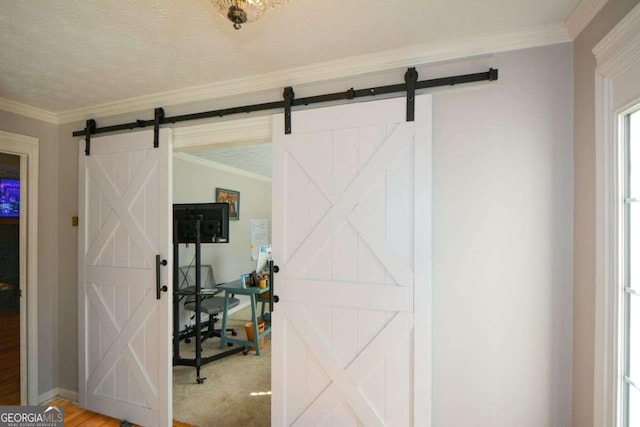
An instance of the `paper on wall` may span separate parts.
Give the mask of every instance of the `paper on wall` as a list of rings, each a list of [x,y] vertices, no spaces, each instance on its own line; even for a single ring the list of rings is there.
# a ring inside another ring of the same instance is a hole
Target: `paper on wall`
[[[269,244],[268,219],[252,219],[250,223],[251,231],[251,260],[257,260],[260,247]]]

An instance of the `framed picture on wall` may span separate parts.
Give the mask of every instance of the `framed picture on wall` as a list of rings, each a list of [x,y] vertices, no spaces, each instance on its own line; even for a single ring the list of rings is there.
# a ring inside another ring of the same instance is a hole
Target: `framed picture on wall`
[[[226,189],[220,188],[216,188],[216,202],[229,204],[229,220],[239,220],[240,200],[240,193],[237,191]]]

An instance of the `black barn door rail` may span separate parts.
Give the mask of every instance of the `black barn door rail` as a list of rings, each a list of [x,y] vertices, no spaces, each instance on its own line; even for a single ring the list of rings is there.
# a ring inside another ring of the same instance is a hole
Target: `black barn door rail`
[[[407,121],[413,121],[414,112],[415,90],[483,81],[493,81],[498,79],[498,70],[493,68],[485,72],[418,81],[418,74],[414,68],[409,68],[405,76],[405,83],[357,90],[351,89],[341,92],[295,99],[292,87],[285,88],[282,101],[273,102],[201,112],[170,117],[164,117],[164,111],[160,107],[155,110],[154,119],[137,121],[118,125],[108,126],[98,128],[93,120],[91,124],[87,120],[87,125],[84,129],[72,132],[74,137],[84,136],[87,144],[85,152],[89,156],[90,135],[100,134],[146,127],[147,126],[154,126],[154,146],[157,146],[157,140],[158,130],[161,125],[172,124],[180,122],[226,116],[235,114],[280,109],[285,109],[285,133],[291,133],[291,108],[296,106],[327,102],[402,92],[407,92]]]

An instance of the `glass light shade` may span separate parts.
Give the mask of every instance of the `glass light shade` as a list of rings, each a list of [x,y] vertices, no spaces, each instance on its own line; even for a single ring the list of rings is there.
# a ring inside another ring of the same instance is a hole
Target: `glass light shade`
[[[287,0],[269,0],[268,3],[271,8],[275,8],[283,4],[289,1]]]
[[[239,29],[243,23],[255,21],[261,17],[267,9],[269,7],[276,8],[289,0],[212,0],[212,2],[216,7],[217,11],[234,23],[234,28]]]

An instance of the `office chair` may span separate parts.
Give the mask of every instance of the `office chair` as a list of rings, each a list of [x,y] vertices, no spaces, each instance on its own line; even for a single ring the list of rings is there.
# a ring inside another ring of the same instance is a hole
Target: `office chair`
[[[200,314],[208,314],[209,320],[202,325],[208,328],[204,331],[200,331],[202,338],[202,342],[211,337],[220,337],[221,331],[213,326],[218,320],[217,316],[224,310],[224,297],[220,296],[215,296],[221,291],[215,291],[216,283],[214,273],[211,265],[201,265],[201,271],[200,275],[201,283],[201,290],[211,293],[201,296],[200,310]],[[195,267],[191,266],[179,267],[179,283],[181,290],[192,290],[195,294]],[[186,330],[180,334],[179,339],[184,339],[186,343],[190,343],[190,338],[196,335],[197,332],[194,326],[187,326]],[[195,313],[196,309],[196,296],[194,295],[186,298],[184,306],[185,310],[195,312],[194,317],[199,314]],[[232,297],[229,300],[229,309],[237,306],[240,302],[238,298]],[[232,336],[236,336],[237,332],[232,328],[227,328],[227,332],[231,333]]]

